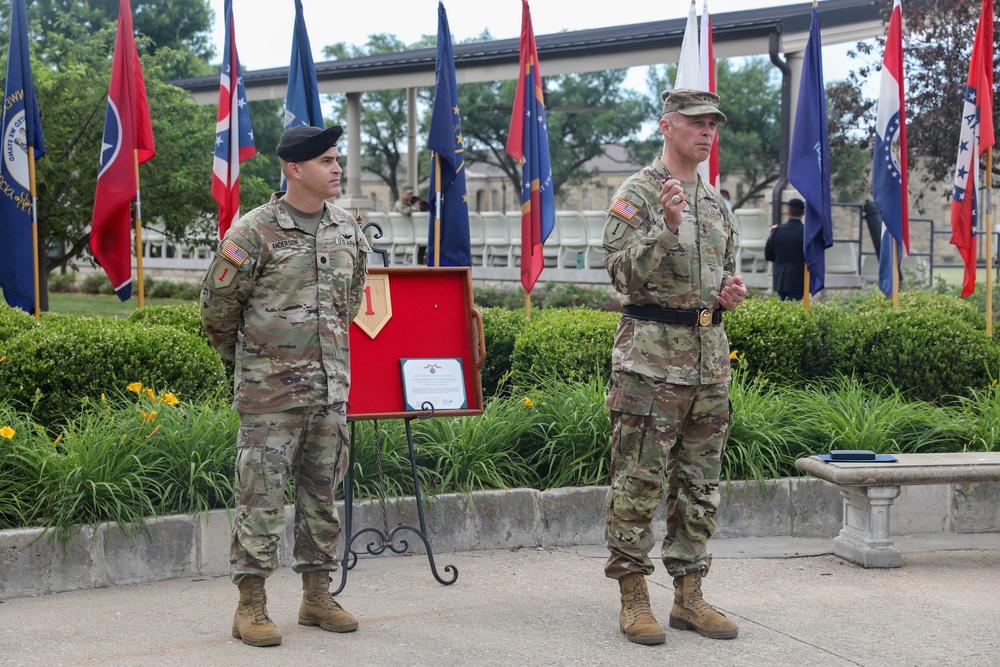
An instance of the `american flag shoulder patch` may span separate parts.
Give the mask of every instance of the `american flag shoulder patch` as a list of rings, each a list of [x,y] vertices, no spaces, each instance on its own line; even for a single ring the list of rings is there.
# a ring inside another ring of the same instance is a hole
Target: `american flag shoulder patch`
[[[248,258],[249,254],[233,241],[225,240],[219,253],[225,258],[237,266],[241,266]]]
[[[632,220],[638,212],[638,208],[623,198],[617,198],[609,208],[609,212],[626,221]]]

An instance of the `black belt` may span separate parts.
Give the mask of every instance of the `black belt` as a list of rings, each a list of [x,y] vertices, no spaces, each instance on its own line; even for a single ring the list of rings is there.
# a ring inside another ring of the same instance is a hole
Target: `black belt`
[[[665,308],[655,306],[625,305],[623,309],[623,314],[638,319],[693,326],[704,326],[717,325],[722,322],[722,309],[711,309],[689,310]]]

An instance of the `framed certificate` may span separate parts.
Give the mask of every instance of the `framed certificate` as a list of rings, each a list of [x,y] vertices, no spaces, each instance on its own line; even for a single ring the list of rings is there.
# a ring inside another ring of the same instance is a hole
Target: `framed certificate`
[[[462,410],[467,408],[464,377],[461,358],[415,359],[400,359],[405,407],[409,411],[424,411],[431,407],[435,410]]]

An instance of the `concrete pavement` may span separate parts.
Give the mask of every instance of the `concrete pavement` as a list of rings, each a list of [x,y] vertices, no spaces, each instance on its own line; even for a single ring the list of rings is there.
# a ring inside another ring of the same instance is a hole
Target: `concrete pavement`
[[[710,545],[716,559],[704,585],[706,597],[741,625],[738,639],[724,642],[668,628],[666,645],[651,647],[630,644],[618,630],[618,586],[603,577],[604,546],[526,547],[434,554],[438,570],[453,564],[460,572],[456,583],[446,587],[434,581],[425,555],[362,557],[349,574],[340,601],[361,619],[358,632],[339,636],[295,623],[301,592],[300,578],[284,567],[268,580],[269,611],[285,637],[280,647],[252,648],[231,637],[229,628],[238,593],[225,576],[195,576],[0,601],[0,666],[253,666],[338,664],[343,665],[430,665],[434,666],[672,664],[738,666],[987,666],[1000,664],[1000,533],[919,535],[895,540],[904,555],[903,568],[866,570],[830,555],[830,538],[763,537],[715,539]],[[665,625],[672,600],[672,583],[661,567],[649,580],[654,612]]]

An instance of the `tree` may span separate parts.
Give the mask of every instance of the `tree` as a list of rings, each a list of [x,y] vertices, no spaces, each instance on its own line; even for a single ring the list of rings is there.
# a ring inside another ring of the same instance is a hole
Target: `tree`
[[[553,188],[557,197],[562,186],[586,183],[597,175],[597,170],[584,168],[587,162],[603,154],[605,144],[626,142],[635,138],[649,114],[647,99],[636,92],[622,88],[628,70],[608,70],[600,72],[544,77],[547,133],[553,177]],[[480,162],[496,166],[507,175],[516,191],[521,189],[521,168],[505,152],[516,81],[459,85],[459,93],[466,158],[471,163]]]
[[[950,196],[960,131],[960,120],[972,49],[981,3],[973,0],[927,0],[905,4],[903,40],[907,114],[907,147],[912,184],[914,177],[923,179],[927,187],[914,190],[916,196],[910,200],[921,209],[925,197],[934,196],[944,199]],[[849,56],[860,61],[858,69],[851,72],[848,85],[836,91],[848,119],[863,129],[855,144],[870,155],[874,128],[875,105],[871,100],[853,99],[846,95],[880,69],[885,40],[884,36],[873,41],[859,42]],[[1000,51],[1000,25],[994,16],[994,52]],[[887,26],[892,4],[887,2],[883,8],[883,20]],[[994,126],[1000,121],[1000,108],[994,103]],[[1000,166],[994,161],[993,174],[1000,174]],[[998,61],[994,58],[994,79],[998,73]]]
[[[392,201],[399,197],[398,187],[403,166],[402,161],[407,149],[406,134],[407,121],[406,88],[364,92],[361,97],[361,106],[364,111],[361,115],[362,159],[362,169],[380,177],[390,189]],[[409,47],[394,36],[386,34],[372,34],[364,46],[358,47],[341,42],[324,47],[324,56],[331,59],[354,58],[389,53],[394,53],[427,46],[427,40],[431,40],[430,45],[435,43],[437,37],[427,37]],[[346,119],[346,95],[333,95],[334,118]],[[419,182],[419,175],[412,181]]]
[[[211,72],[208,62],[215,56],[211,38],[212,13],[208,0],[131,0],[135,31],[148,39],[138,46],[140,55],[154,55],[162,51],[178,52],[169,67],[164,67],[162,74],[167,79],[206,75]],[[82,28],[90,34],[116,24],[121,0],[34,0],[29,9],[29,18],[42,26],[36,40],[36,49],[43,53],[50,53],[49,41],[51,36],[65,35],[69,31]],[[4,17],[9,16],[9,1],[5,1]]]
[[[33,70],[47,152],[37,163],[39,253],[42,263],[40,296],[43,310],[47,308],[47,272],[89,256],[89,225],[91,221],[115,35],[114,24],[92,33],[82,26],[68,26],[65,35],[49,35],[43,62],[36,62]],[[164,72],[175,64],[176,52],[166,51],[142,59],[158,156],[140,168],[144,225],[162,231],[170,241],[185,245],[215,238],[217,207],[210,192],[215,123],[215,108],[194,103],[185,91],[161,82]],[[242,178],[242,198],[259,204],[266,198],[268,188],[259,178]]]

